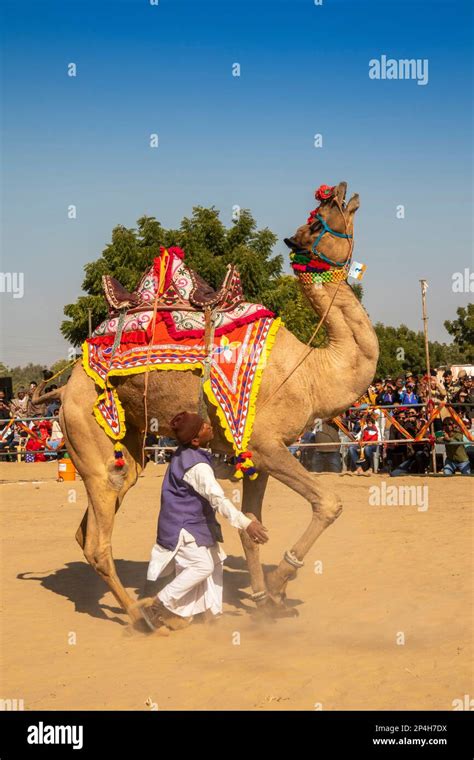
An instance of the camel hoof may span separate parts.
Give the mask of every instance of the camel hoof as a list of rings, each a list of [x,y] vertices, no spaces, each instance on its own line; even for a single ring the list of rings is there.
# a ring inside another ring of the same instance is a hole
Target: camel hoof
[[[137,630],[141,631],[142,625],[144,621],[144,617],[141,612],[142,608],[151,606],[155,602],[154,598],[150,597],[146,597],[135,602],[128,607],[127,613],[131,620],[132,626]]]
[[[299,616],[298,610],[294,607],[290,607],[285,604],[280,603],[270,597],[266,605],[259,607],[257,611],[263,616],[269,619],[273,620],[285,618],[295,617]]]
[[[265,577],[265,582],[269,595],[273,598],[279,601],[283,598],[286,598],[285,590],[288,582],[294,580],[297,576],[297,568],[293,568],[289,575],[282,581],[281,575],[279,575],[278,570],[270,571]]]
[[[141,609],[142,607],[146,607],[150,606],[154,603],[155,599],[154,597],[145,597],[143,598],[138,600],[134,603],[131,605],[130,610]]]

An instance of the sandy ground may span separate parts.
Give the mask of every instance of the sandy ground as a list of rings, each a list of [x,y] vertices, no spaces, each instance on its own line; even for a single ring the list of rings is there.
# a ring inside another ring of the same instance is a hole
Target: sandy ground
[[[1,698],[23,699],[25,709],[133,709],[260,709],[451,709],[453,700],[473,693],[472,658],[473,569],[472,564],[472,480],[465,478],[397,479],[396,485],[428,485],[429,509],[421,511],[415,506],[370,506],[369,486],[396,482],[380,475],[367,478],[320,476],[327,489],[340,489],[345,511],[315,544],[296,580],[288,585],[288,597],[300,616],[262,623],[255,614],[238,533],[225,523],[225,615],[213,624],[195,624],[166,638],[134,632],[106,587],[84,560],[73,537],[86,505],[83,484],[56,482],[56,464],[0,464],[0,472],[2,574],[1,579]],[[149,554],[154,541],[163,466],[149,465],[117,516],[113,543],[118,573],[133,597],[142,593]],[[264,521],[271,534],[262,552],[264,565],[271,568],[306,526],[310,512],[308,503],[271,479],[265,501]],[[224,488],[230,496],[235,485],[226,481]]]

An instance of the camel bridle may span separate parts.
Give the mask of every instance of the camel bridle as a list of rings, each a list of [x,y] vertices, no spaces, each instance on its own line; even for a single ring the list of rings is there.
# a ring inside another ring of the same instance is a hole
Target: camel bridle
[[[349,254],[343,263],[333,262],[326,257],[322,258],[322,254],[316,251],[315,255],[331,265],[342,269],[344,266],[348,271],[352,257],[354,244],[354,235],[347,232],[347,220],[338,197],[335,195],[334,200],[342,216],[344,223],[345,233],[339,233],[329,227],[324,219],[318,214],[317,217],[321,224],[322,222],[323,230],[315,241],[311,244],[311,250],[314,254],[316,246],[319,242],[324,234],[328,233],[341,238],[347,239],[349,244]],[[312,351],[311,344],[327,317],[342,283],[346,279],[341,279],[337,284],[328,306],[318,323],[314,331],[305,346],[303,354],[289,373],[283,379],[275,389],[256,410],[255,417],[267,404],[275,395],[305,360]]]
[[[349,255],[345,261],[341,262],[336,262],[330,259],[317,250],[317,246],[322,238],[327,233],[335,237],[343,238],[348,240],[353,238],[353,234],[343,233],[339,233],[331,228],[320,214],[316,214],[316,218],[321,225],[322,229],[317,238],[312,242],[311,249],[313,256],[336,268],[343,268],[348,265],[352,256],[352,247],[351,245]],[[342,209],[336,198],[337,206],[343,215],[346,231],[347,229],[347,223]]]

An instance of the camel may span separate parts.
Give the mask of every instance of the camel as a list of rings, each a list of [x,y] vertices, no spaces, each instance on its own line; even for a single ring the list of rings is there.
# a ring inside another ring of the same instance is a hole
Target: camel
[[[283,326],[278,330],[270,358],[263,372],[249,447],[259,474],[255,481],[244,477],[242,488],[242,511],[252,519],[262,520],[262,507],[269,475],[304,498],[310,504],[310,520],[303,532],[288,549],[274,570],[264,573],[258,547],[244,531],[240,535],[248,567],[253,602],[271,616],[286,606],[286,586],[303,565],[305,556],[322,533],[342,512],[342,503],[338,495],[322,485],[321,477],[307,471],[289,451],[288,446],[317,419],[331,419],[349,407],[364,393],[374,376],[378,355],[378,340],[366,312],[346,280],[339,283],[309,284],[300,280],[300,284],[313,309],[323,319],[328,338],[324,347],[312,348],[305,345]],[[128,491],[136,482],[143,468],[142,451],[144,429],[144,373],[112,379],[126,414],[127,432],[123,442],[125,468],[114,468],[114,444],[95,420],[92,410],[97,394],[95,384],[78,362],[67,384],[60,389],[62,397],[60,420],[68,452],[84,483],[88,498],[88,506],[75,536],[87,560],[107,584],[124,611],[135,623],[141,616],[136,604],[122,584],[115,569],[111,542],[115,515]],[[335,189],[333,197],[322,201],[318,213],[329,229],[323,235],[320,221],[300,226],[294,236],[285,241],[290,248],[309,251],[318,237],[318,252],[337,265],[347,261],[352,252],[353,236],[354,217],[359,205],[358,194],[345,203],[347,183],[341,181]],[[200,384],[198,371],[148,372],[147,406],[148,422],[157,419],[161,435],[171,435],[168,422],[180,411],[197,412]],[[216,433],[210,447],[214,453],[233,454],[216,416],[214,407],[206,399],[207,415]],[[41,395],[43,385],[38,388],[35,404],[56,393]]]

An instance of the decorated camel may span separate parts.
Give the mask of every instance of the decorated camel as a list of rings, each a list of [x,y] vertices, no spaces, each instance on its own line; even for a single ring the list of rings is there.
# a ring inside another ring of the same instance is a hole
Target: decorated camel
[[[340,496],[328,489],[327,482],[306,470],[287,448],[317,419],[329,419],[341,413],[363,394],[374,376],[378,355],[378,342],[367,313],[346,281],[353,248],[354,217],[360,203],[356,194],[346,203],[346,182],[332,188],[323,185],[318,195],[320,205],[294,236],[285,240],[292,252],[293,268],[303,291],[327,331],[326,345],[315,349],[307,346],[264,310],[251,325],[242,318],[240,329],[247,337],[233,343],[257,340],[250,328],[268,322],[268,349],[259,368],[258,392],[251,403],[252,424],[240,460],[243,478],[242,511],[249,516],[262,520],[262,506],[269,475],[302,496],[310,504],[309,521],[300,536],[288,548],[275,570],[264,573],[257,546],[244,531],[240,534],[248,566],[254,602],[265,611],[277,614],[285,605],[287,582],[293,579],[315,541],[342,511]],[[194,366],[190,360],[158,366],[168,371],[143,371],[154,356],[149,345],[142,345],[140,362],[130,371],[123,368],[128,346],[119,335],[124,326],[122,304],[133,310],[138,297],[124,292],[115,281],[108,283],[113,292],[109,301],[116,306],[115,319],[117,333],[107,341],[99,335],[87,350],[108,351],[109,369],[120,353],[121,368],[103,377],[99,370],[105,354],[96,355],[97,365],[76,364],[68,382],[60,391],[62,395],[60,422],[71,459],[83,479],[89,504],[75,536],[90,564],[105,581],[124,610],[136,621],[140,616],[135,603],[122,584],[115,567],[111,543],[115,515],[129,489],[135,484],[144,466],[143,448],[145,431],[158,429],[161,435],[171,435],[168,423],[179,411],[205,411],[216,432],[211,444],[212,452],[235,455],[237,450],[225,428],[217,385],[213,396],[202,392],[203,374],[209,386],[209,368],[199,355]],[[194,306],[185,307],[185,293],[181,290],[182,312],[189,320],[201,318],[200,326],[205,328],[200,346],[219,341],[223,355],[233,345],[225,331],[210,327],[209,317],[219,300],[193,272]],[[172,307],[162,299],[147,313],[155,328],[158,313],[169,319],[160,323],[169,340],[170,330],[180,326],[169,321]],[[112,413],[107,405],[108,398],[119,410],[118,418],[109,422],[116,432],[112,438],[103,421]],[[233,309],[232,281],[239,274],[231,268],[227,285],[228,313]],[[190,357],[197,338],[189,338],[185,348]],[[165,286],[164,270],[157,271],[159,289]],[[102,391],[102,419],[97,408],[98,394]],[[46,398],[39,389],[34,401]],[[203,294],[200,302],[195,292]]]

